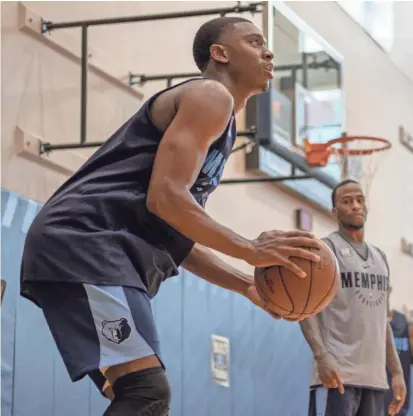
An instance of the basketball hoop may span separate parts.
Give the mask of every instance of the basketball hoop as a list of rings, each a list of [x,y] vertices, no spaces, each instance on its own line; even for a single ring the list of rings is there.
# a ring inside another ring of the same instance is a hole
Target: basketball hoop
[[[329,141],[325,143],[312,143],[307,139],[303,140],[304,147],[307,163],[313,167],[325,167],[329,164],[339,164],[341,171],[341,180],[350,179],[357,180],[361,185],[367,198],[371,183],[376,173],[382,159],[379,155],[381,155],[391,148],[391,143],[386,139],[370,136],[350,136],[343,135],[343,136]]]

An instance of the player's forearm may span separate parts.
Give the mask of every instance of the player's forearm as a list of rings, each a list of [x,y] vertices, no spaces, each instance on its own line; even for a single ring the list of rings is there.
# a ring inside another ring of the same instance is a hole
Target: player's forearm
[[[390,325],[388,322],[387,326],[386,347],[386,365],[392,375],[399,374],[403,372],[400,361],[394,342],[393,333]]]
[[[329,354],[327,350],[322,339],[321,332],[319,326],[318,320],[317,320],[316,316],[312,316],[300,322],[301,329],[305,338],[309,345],[312,351],[315,358],[316,359],[323,357],[324,355]]]
[[[194,247],[189,255],[182,265],[185,269],[214,284],[226,289],[245,295],[247,289],[253,282],[253,277],[246,274],[229,265],[222,260],[210,250],[197,244]]]
[[[252,250],[252,243],[248,240],[238,235],[231,230],[223,226],[211,218],[201,206],[196,201],[187,189],[183,189],[170,183],[148,195],[147,207],[150,211],[162,219],[185,236],[190,239],[201,245],[215,250],[235,258],[247,260]]]

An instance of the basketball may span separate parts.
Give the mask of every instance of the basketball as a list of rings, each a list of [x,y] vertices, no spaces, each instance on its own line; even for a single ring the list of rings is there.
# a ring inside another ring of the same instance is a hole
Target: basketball
[[[267,307],[273,312],[279,315],[283,318],[292,320],[303,319],[320,312],[327,307],[334,297],[338,289],[339,277],[339,271],[337,259],[332,251],[326,244],[322,242],[322,249],[310,249],[320,255],[320,261],[317,263],[304,259],[298,258],[289,258],[307,274],[306,278],[301,278],[289,270],[281,266],[275,266],[267,268],[255,268],[255,283],[257,291],[262,300],[267,303]]]

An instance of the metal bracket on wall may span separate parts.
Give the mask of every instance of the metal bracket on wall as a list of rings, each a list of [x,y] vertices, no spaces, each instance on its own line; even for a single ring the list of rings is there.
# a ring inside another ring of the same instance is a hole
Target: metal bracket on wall
[[[88,27],[93,26],[99,26],[116,24],[146,22],[191,17],[217,15],[224,16],[230,13],[263,13],[263,2],[256,2],[243,5],[238,1],[234,7],[220,8],[182,12],[122,17],[118,18],[96,19],[66,22],[54,22],[41,20],[41,34],[50,33],[54,30],[81,27],[81,92],[80,115],[80,143],[72,143],[52,144],[41,141],[39,150],[40,154],[46,154],[56,150],[64,150],[100,147],[105,142],[87,142],[87,115],[88,55]],[[129,86],[142,85],[149,81],[155,81],[166,80],[168,88],[174,79],[182,79],[200,76],[200,73],[183,73],[152,75],[141,75],[129,73]],[[267,182],[281,182],[286,180],[307,179],[312,177],[292,175],[290,176],[251,178],[229,179],[222,180],[220,184],[233,184]],[[261,144],[257,138],[255,130],[251,131],[238,132],[236,136],[248,138],[244,143],[233,149],[232,153]],[[291,65],[275,67],[274,71],[281,71],[287,69],[294,69]],[[314,63],[309,64],[315,67],[327,67],[326,62]]]
[[[132,87],[136,85],[143,86],[146,82],[159,81],[167,81],[167,87],[172,87],[172,81],[176,79],[183,79],[199,77],[202,75],[198,72],[190,72],[188,73],[174,73],[151,75],[129,73],[129,86]],[[320,62],[311,62],[307,64],[308,68],[313,69],[324,69],[327,71],[332,68],[332,59],[327,59]],[[302,64],[292,64],[290,65],[279,65],[274,67],[274,72],[281,71],[296,71],[302,69]]]
[[[49,153],[55,150],[66,150],[86,148],[90,148],[99,147],[106,142],[96,142],[74,143],[51,144],[47,142],[40,142],[40,148],[39,153],[42,154]],[[249,146],[255,146],[257,143],[255,139],[256,134],[254,130],[252,131],[243,131],[237,132],[237,137],[246,137],[247,141],[244,143],[233,149],[232,153],[243,149]]]
[[[87,120],[87,89],[88,79],[87,75],[88,63],[88,28],[91,26],[99,26],[117,24],[145,22],[201,16],[219,15],[224,16],[230,13],[242,13],[246,12],[255,13],[260,13],[264,10],[262,2],[258,2],[242,5],[238,1],[234,7],[206,9],[183,12],[122,17],[116,18],[98,19],[64,22],[54,22],[41,20],[41,34],[50,33],[54,30],[79,27],[81,28],[81,94],[80,117],[80,143],[76,148],[74,143],[64,144],[54,146],[45,144],[41,147],[41,152],[49,151],[60,149],[72,149],[84,147],[96,147],[96,142],[90,146],[86,146]]]
[[[192,73],[177,73],[152,75],[137,74],[129,73],[129,84],[131,88],[135,85],[143,86],[146,82],[155,81],[161,81],[166,80],[168,88],[172,86],[172,81],[175,79],[183,79],[199,77],[202,75],[198,72]]]
[[[289,176],[267,177],[251,178],[247,178],[225,179],[220,181],[220,185],[223,184],[235,184],[256,183],[270,183],[283,182],[289,180],[294,180],[311,179],[313,176],[303,175],[291,175]]]

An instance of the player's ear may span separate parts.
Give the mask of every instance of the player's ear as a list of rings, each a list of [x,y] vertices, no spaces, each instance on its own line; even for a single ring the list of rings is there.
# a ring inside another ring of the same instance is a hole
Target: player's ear
[[[333,207],[331,213],[332,211],[332,214],[336,220],[337,218],[337,208],[335,207]]]
[[[212,59],[219,63],[223,64],[227,64],[229,60],[228,58],[228,54],[224,46],[223,45],[213,44],[210,48],[210,54]]]

